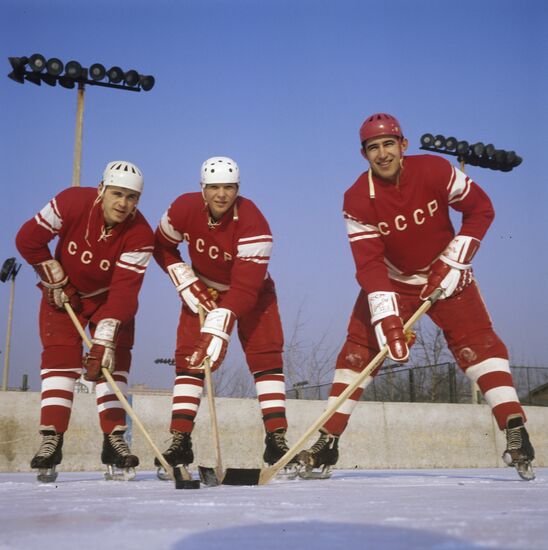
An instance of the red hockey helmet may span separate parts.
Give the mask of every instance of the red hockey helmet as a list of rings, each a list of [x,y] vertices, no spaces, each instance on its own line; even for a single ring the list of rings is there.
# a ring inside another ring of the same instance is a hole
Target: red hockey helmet
[[[394,135],[403,140],[403,134],[398,120],[392,115],[384,113],[378,113],[373,115],[372,115],[365,120],[360,129],[360,141],[363,145],[366,140],[385,135]]]

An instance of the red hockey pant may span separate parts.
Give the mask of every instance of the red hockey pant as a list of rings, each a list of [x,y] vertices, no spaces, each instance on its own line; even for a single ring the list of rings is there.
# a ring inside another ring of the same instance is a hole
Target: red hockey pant
[[[461,293],[448,299],[438,301],[428,312],[433,322],[441,328],[449,348],[462,371],[477,384],[491,408],[500,429],[504,429],[509,416],[516,414],[525,415],[516,393],[509,367],[507,348],[493,330],[492,323],[475,281],[474,282]],[[380,350],[371,323],[367,295],[361,291],[356,302],[349,324],[347,338],[337,359],[335,377],[330,394],[330,401],[341,394],[354,378],[352,372],[361,372]],[[363,387],[357,389],[350,397],[324,425],[325,430],[334,434],[341,434],[346,427],[352,410],[363,392]],[[405,322],[422,304],[419,296],[421,287],[393,283],[399,295],[400,314]],[[379,368],[371,376],[377,375]]]
[[[283,334],[274,287],[268,286],[260,292],[255,308],[237,320],[237,332],[245,355],[249,370],[253,375],[265,429],[269,431],[287,427],[285,411],[285,381],[283,371]],[[199,317],[183,305],[181,312],[177,333],[176,366],[176,376],[173,396],[171,429],[182,432],[191,432],[201,399],[203,387],[203,374],[187,368],[189,358],[194,351],[200,336]],[[217,300],[217,304],[222,308],[222,294]]]
[[[41,414],[40,425],[45,426],[53,426],[57,432],[64,433],[68,428],[74,394],[75,383],[82,373],[82,340],[67,313],[51,306],[42,298],[39,320],[40,334],[43,347],[41,366],[42,391],[41,396]],[[106,382],[102,380],[96,384],[97,407],[101,429],[105,433],[109,433],[118,425],[125,425],[125,412],[121,404]],[[116,365],[113,377],[124,394],[127,387],[127,378],[130,367],[134,333],[134,320],[121,326],[116,349]],[[95,324],[90,320],[105,300],[96,297],[83,299],[83,311],[77,314],[81,324],[85,327],[89,324],[90,332],[94,334]]]

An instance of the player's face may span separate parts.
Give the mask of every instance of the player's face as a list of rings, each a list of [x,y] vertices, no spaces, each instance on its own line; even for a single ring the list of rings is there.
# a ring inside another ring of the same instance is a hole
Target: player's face
[[[401,140],[397,137],[393,136],[381,136],[366,141],[365,148],[361,150],[365,158],[369,161],[373,174],[385,180],[393,182],[397,180],[401,167],[401,160],[408,144],[406,139]]]
[[[140,193],[129,189],[116,186],[105,186],[102,198],[102,207],[105,223],[110,226],[124,222],[127,218],[135,209],[139,201]],[[101,192],[102,187],[98,188]]]
[[[213,219],[217,220],[225,214],[233,205],[238,195],[238,184],[223,184],[207,185],[203,186],[203,196]]]

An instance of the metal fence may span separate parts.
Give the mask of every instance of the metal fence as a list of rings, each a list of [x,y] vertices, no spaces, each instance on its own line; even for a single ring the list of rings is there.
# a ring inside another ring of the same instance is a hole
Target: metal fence
[[[384,366],[382,370],[367,387],[361,398],[364,401],[413,402],[452,403],[473,403],[482,402],[481,395],[455,363],[448,362],[434,365],[409,367],[403,367],[397,364]],[[521,401],[524,405],[548,406],[548,367],[511,366],[515,386]],[[287,397],[297,399],[328,399],[331,383],[318,385],[293,387],[287,391]]]

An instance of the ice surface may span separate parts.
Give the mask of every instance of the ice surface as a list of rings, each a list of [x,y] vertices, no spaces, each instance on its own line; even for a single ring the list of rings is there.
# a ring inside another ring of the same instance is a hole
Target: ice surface
[[[158,480],[153,472],[139,472],[134,482],[103,481],[101,472],[65,473],[60,468],[57,483],[39,484],[33,474],[0,474],[0,549],[77,549],[186,549],[288,550],[365,549],[437,549],[442,550],[486,548],[531,550],[548,548],[548,468],[537,468],[537,480],[530,482],[520,480],[513,468],[489,469],[336,471],[330,480],[276,480],[265,486],[243,487],[223,486],[193,490],[176,490],[173,483]]]

